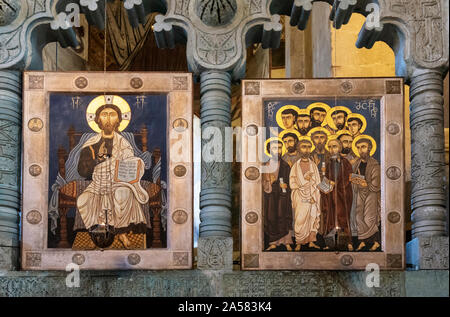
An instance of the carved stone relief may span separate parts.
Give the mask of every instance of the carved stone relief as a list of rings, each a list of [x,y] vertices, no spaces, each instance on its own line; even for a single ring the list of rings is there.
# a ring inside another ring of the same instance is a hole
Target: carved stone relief
[[[35,176],[35,177],[40,175],[42,171],[42,169],[39,165],[35,164],[34,164],[29,167],[29,171],[30,175]]]
[[[252,224],[256,223],[257,222],[259,218],[257,213],[253,211],[248,212],[245,216],[245,219],[247,223]]]
[[[384,1],[390,5],[390,9],[393,13],[401,16],[411,31],[413,38],[411,39],[414,44],[412,51],[416,62],[424,66],[430,66],[441,61],[444,56],[444,35],[444,22],[442,16],[444,11],[440,0],[413,0],[409,1],[401,0]]]
[[[27,252],[26,255],[26,265],[29,267],[40,267],[41,265],[41,253],[33,252]]]
[[[392,211],[388,213],[388,219],[390,222],[394,224],[399,222],[401,218],[400,214],[399,213],[395,211]]]
[[[187,266],[189,263],[189,253],[185,252],[174,252],[173,255],[173,265],[176,266]]]
[[[176,90],[187,90],[188,88],[188,78],[184,76],[180,77],[175,76],[173,79],[173,89]]]
[[[140,263],[141,259],[139,255],[135,253],[131,253],[133,254],[129,254],[127,258],[129,264],[132,265],[136,265]]]
[[[258,268],[259,266],[259,254],[245,254],[243,255],[244,267],[247,268]]]
[[[292,85],[292,92],[295,94],[302,94],[305,90],[305,85],[301,82],[297,82]]]
[[[220,269],[231,269],[232,263],[232,238],[208,237],[200,237],[198,245],[198,267],[204,269],[211,269],[215,270]]]
[[[39,118],[31,118],[28,123],[28,127],[31,131],[35,132],[39,132],[42,128],[43,127],[43,123],[41,119]]]
[[[16,124],[10,121],[1,119],[0,120],[0,184],[17,187],[18,178],[18,170],[20,163],[20,156],[19,152],[21,148],[16,145],[19,143],[20,127]]]
[[[143,86],[143,82],[142,79],[138,78],[139,77],[135,77],[130,80],[130,86],[133,88],[138,89],[142,87]]]
[[[43,89],[44,87],[44,77],[42,76],[30,76],[29,79],[29,85],[30,89]]]
[[[387,169],[386,173],[389,179],[394,180],[396,180],[400,178],[402,174],[401,169],[395,166],[392,166]]]
[[[88,80],[84,77],[80,76],[81,77],[76,78],[75,82],[75,86],[80,89],[82,89],[86,88],[88,84]]]
[[[387,262],[387,264],[386,264],[388,268],[402,268],[403,264],[402,263],[402,255],[400,254],[387,254],[386,260]]]
[[[35,225],[41,222],[42,218],[42,216],[40,212],[36,210],[32,210],[28,212],[26,216],[26,219],[28,223]]]
[[[78,265],[82,265],[85,261],[85,259],[84,255],[77,253],[78,254],[74,254],[72,258],[72,262]]]
[[[259,169],[255,167],[248,167],[245,172],[245,175],[247,179],[253,181],[258,179],[260,175]]]
[[[246,82],[245,85],[245,94],[248,95],[259,95],[260,93],[260,83],[258,82]]]
[[[187,213],[185,211],[181,210],[175,210],[177,211],[173,212],[172,217],[173,221],[177,224],[183,224],[187,221],[188,217]]]

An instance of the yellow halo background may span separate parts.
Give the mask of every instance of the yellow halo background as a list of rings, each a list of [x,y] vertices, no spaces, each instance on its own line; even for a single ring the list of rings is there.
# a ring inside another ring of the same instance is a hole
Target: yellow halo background
[[[310,111],[307,109],[302,109],[304,108],[300,109],[298,107],[297,111],[299,115],[305,115],[310,116]]]
[[[337,138],[342,135],[344,134],[347,135],[352,136],[350,132],[351,131],[345,130],[340,130],[334,135],[336,135],[336,139]]]
[[[296,111],[298,114],[299,109],[297,106],[291,105],[285,105],[278,110],[276,114],[276,119],[278,126],[284,130],[286,128],[283,123],[281,115],[282,112],[287,109],[292,109]],[[294,126],[296,126],[296,122],[294,122]]]
[[[341,110],[346,112],[347,114],[348,115],[352,113],[351,110],[346,107],[342,106],[337,106],[332,108],[327,112],[327,116],[322,124],[323,127],[326,124],[334,130],[336,130],[337,129],[335,125],[331,116],[332,113],[338,110]]]
[[[100,133],[102,129],[100,129],[95,121],[95,114],[98,108],[105,104],[113,104],[117,106],[121,110],[122,114],[122,120],[119,126],[118,130],[123,131],[128,125],[131,119],[131,110],[129,104],[122,97],[115,95],[109,95],[105,96],[101,95],[92,100],[89,104],[86,111],[86,117],[88,124],[94,132]]]
[[[330,106],[325,103],[321,102],[317,102],[310,104],[306,109],[310,112],[312,111],[310,110],[316,107],[320,107],[323,108],[327,113],[330,109]]]
[[[312,133],[313,134],[320,131],[324,133],[329,137],[331,135],[330,131],[322,127],[316,127],[312,129],[307,133],[307,136],[312,137]]]
[[[294,129],[284,129],[286,130],[281,131],[278,136],[281,140],[285,134],[290,133],[294,133],[299,139],[303,136],[299,133],[300,132]]]
[[[265,141],[264,147],[264,151],[267,156],[272,157],[272,156],[267,150],[267,144],[273,141],[280,141],[282,144],[282,155],[284,155],[286,151],[285,145],[284,144],[282,140],[278,137],[271,137]]]
[[[372,144],[372,148],[370,154],[370,156],[373,156],[375,154],[377,147],[376,141],[371,136],[367,135],[359,135],[353,140],[352,145],[352,149],[355,155],[356,155],[359,157],[360,157],[359,153],[356,147],[356,142],[361,139],[367,139],[371,140]]]
[[[362,122],[362,126],[359,132],[362,134],[366,129],[367,127],[367,123],[366,119],[363,115],[356,113],[352,113],[348,115],[346,125],[348,128],[348,120],[351,118],[359,118]]]
[[[301,136],[299,139],[299,144],[300,142],[300,141],[305,140],[309,141],[311,143],[312,147],[311,146],[311,150],[310,154],[311,153],[315,150],[315,146],[314,143],[309,136]]]

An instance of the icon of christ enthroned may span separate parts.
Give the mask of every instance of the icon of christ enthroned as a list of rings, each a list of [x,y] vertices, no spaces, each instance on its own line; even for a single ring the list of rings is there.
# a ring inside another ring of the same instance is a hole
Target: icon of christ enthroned
[[[72,248],[77,250],[104,249],[145,249],[150,240],[153,247],[157,247],[152,234],[146,238],[152,227],[152,216],[155,212],[152,206],[161,205],[161,185],[146,180],[143,176],[148,169],[154,175],[158,165],[156,160],[161,159],[157,148],[153,153],[146,152],[146,147],[141,151],[137,146],[134,139],[137,134],[124,131],[131,119],[131,110],[126,100],[119,96],[101,96],[95,97],[89,104],[86,111],[86,117],[89,127],[96,133],[79,133],[81,137],[77,145],[72,148],[65,166],[68,176],[65,176],[68,184],[61,186],[59,198],[59,215],[64,207],[64,200],[69,192],[76,210],[73,230],[75,234]],[[147,132],[144,137],[141,133],[143,148],[146,143]]]
[[[86,228],[91,231],[104,227],[113,229],[126,249],[132,246],[126,235],[132,227],[145,226],[146,220],[141,205],[147,203],[149,198],[147,193],[140,184],[140,179],[144,172],[144,164],[141,158],[135,156],[130,143],[122,136],[118,132],[122,130],[128,125],[130,110],[126,101],[117,96],[110,96],[104,97],[105,103],[101,102],[102,96],[98,100],[94,99],[89,106],[87,112],[90,119],[95,110],[94,120],[90,120],[89,124],[98,133],[83,144],[78,165],[79,174],[92,182],[77,199],[77,207]]]

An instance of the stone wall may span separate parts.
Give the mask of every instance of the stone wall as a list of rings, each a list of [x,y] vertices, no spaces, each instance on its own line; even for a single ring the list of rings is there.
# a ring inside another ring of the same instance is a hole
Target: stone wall
[[[91,297],[100,296],[108,296],[182,297],[213,296],[236,297],[331,297],[336,296],[355,297],[449,296],[449,271],[382,271],[380,277],[380,287],[370,288],[366,286],[367,272],[338,271],[313,271],[291,272],[286,271],[274,272],[239,272],[221,273],[214,271],[191,271],[100,271],[80,272],[80,288],[68,288],[65,283],[68,272],[14,272],[0,273],[0,297],[57,296],[87,296]]]

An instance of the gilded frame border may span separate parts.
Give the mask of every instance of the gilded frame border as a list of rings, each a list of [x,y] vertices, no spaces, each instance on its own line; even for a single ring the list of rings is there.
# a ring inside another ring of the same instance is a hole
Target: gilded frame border
[[[369,263],[377,263],[380,269],[401,270],[405,269],[404,180],[405,168],[404,155],[404,84],[402,78],[346,78],[324,79],[250,79],[242,81],[242,120],[241,211],[241,270],[364,270]],[[262,162],[257,157],[256,162],[250,162],[248,150],[249,136],[248,131],[255,127],[264,127],[263,103],[265,99],[299,99],[327,97],[368,97],[380,97],[381,111],[380,131],[381,149],[381,206],[382,252],[264,252],[263,235],[262,193],[261,172],[253,172],[249,179],[245,172],[250,167],[255,167],[260,171]],[[388,214],[392,212],[396,213],[394,219],[388,219]]]
[[[23,84],[23,182],[22,235],[21,248],[22,260],[21,267],[25,270],[65,270],[68,264],[77,263],[82,270],[191,269],[193,264],[193,169],[192,158],[193,88],[192,73],[136,72],[25,72]],[[51,92],[90,93],[159,93],[167,95],[168,118],[167,123],[167,175],[168,181],[167,248],[139,250],[108,250],[78,251],[70,249],[61,249],[47,248],[48,213],[49,117],[49,96]],[[170,149],[175,143],[182,146],[185,159],[181,162],[176,162],[171,159]],[[171,216],[181,209],[187,213],[187,219],[182,223],[176,223]],[[172,128],[174,121],[181,118],[187,121],[187,127],[183,130]],[[42,129],[34,129],[29,123],[32,118],[42,119]],[[30,222],[26,215],[32,210],[40,213]],[[184,175],[175,175],[179,165],[184,165]]]

